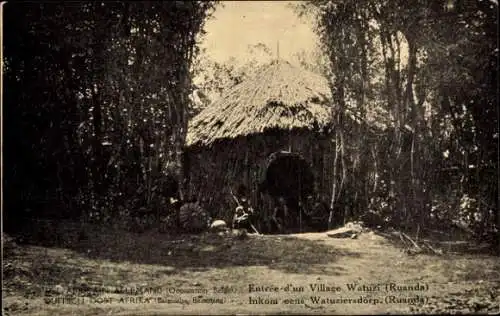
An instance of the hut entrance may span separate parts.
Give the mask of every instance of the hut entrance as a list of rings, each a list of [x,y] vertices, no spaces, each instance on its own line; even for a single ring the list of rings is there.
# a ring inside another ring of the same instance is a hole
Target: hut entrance
[[[263,180],[259,186],[259,191],[272,200],[265,206],[264,219],[267,223],[267,230],[271,233],[284,233],[301,232],[307,219],[307,217],[301,206],[314,192],[314,176],[310,165],[302,156],[296,153],[286,152],[278,152],[272,154],[269,158],[265,171],[265,175]]]

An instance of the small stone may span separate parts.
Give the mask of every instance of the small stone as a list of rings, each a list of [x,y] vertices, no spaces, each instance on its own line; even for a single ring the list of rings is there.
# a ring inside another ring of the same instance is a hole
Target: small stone
[[[213,231],[224,231],[227,229],[227,225],[225,221],[221,220],[214,220],[210,225],[210,230]]]

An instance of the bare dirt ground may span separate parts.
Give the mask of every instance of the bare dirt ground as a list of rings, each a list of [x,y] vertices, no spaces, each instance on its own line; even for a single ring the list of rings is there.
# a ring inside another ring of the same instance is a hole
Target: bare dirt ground
[[[196,236],[171,236],[155,233],[135,234],[96,229],[82,236],[62,241],[56,246],[21,245],[5,251],[3,265],[3,315],[166,315],[195,314],[355,314],[450,313],[498,313],[500,309],[500,262],[498,257],[477,254],[409,255],[383,237],[373,233],[363,233],[356,239],[336,239],[327,237],[324,233],[264,236],[251,235],[244,239],[207,234]],[[351,291],[347,284],[356,284],[357,288]],[[364,291],[359,291],[364,284]]]

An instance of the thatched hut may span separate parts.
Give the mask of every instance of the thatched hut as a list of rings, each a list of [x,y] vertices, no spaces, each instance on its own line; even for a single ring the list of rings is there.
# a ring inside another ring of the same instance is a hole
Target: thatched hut
[[[327,79],[319,75],[296,67],[285,61],[275,61],[256,70],[251,78],[225,92],[222,97],[207,107],[190,121],[187,135],[186,168],[190,192],[200,199],[204,199],[204,203],[214,216],[228,220],[235,205],[231,192],[243,184],[248,190],[248,195],[259,212],[268,212],[262,205],[258,187],[265,176],[271,154],[279,152],[290,152],[298,155],[308,162],[314,178],[314,192],[326,200],[331,190],[332,180],[329,170],[333,163],[334,146],[329,136],[332,118],[331,94]],[[282,162],[286,164],[287,158],[282,158]]]

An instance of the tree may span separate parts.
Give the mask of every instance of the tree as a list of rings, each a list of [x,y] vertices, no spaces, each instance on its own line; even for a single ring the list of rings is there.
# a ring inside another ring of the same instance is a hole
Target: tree
[[[272,56],[271,49],[266,45],[262,43],[247,46],[248,54],[253,57],[248,60],[242,61],[237,59],[233,56],[223,62],[219,62],[208,56],[206,50],[201,52],[193,64],[191,71],[194,78],[195,89],[194,87],[195,94],[192,97],[198,100],[197,108],[193,110],[192,115],[194,115],[202,109],[220,97],[226,91],[237,85],[251,76],[254,70],[265,61],[269,60]]]
[[[5,7],[5,90],[6,140],[6,164],[11,166],[5,176],[7,192],[6,213],[18,218],[19,210],[30,208],[40,214],[46,211],[58,216],[68,211],[68,216],[97,213],[107,218],[124,209],[152,208],[161,185],[162,174],[169,165],[176,164],[175,174],[182,187],[182,165],[181,160],[187,126],[191,79],[189,71],[192,61],[198,52],[196,38],[214,7],[214,2],[177,2],[166,3],[84,2],[68,4],[54,3],[8,3]],[[13,135],[22,135],[21,140],[14,139]]]
[[[309,71],[317,73],[323,75],[328,76],[329,72],[328,65],[328,61],[326,57],[322,52],[320,47],[317,47],[311,50],[302,50],[294,54],[295,62],[303,68]]]
[[[466,184],[456,194],[472,194],[488,207],[478,207],[476,211],[484,215],[491,209],[498,209],[496,181],[490,176],[485,178],[479,174],[495,174],[498,169],[495,156],[498,150],[498,113],[496,88],[497,84],[498,48],[493,36],[497,35],[497,3],[485,1],[469,2],[447,1],[415,1],[410,4],[405,1],[309,1],[298,5],[299,13],[317,16],[317,31],[320,36],[323,50],[329,58],[330,76],[335,107],[337,153],[339,157],[333,167],[333,172],[342,174],[333,186],[332,207],[348,184],[354,192],[365,192],[364,200],[369,202],[367,207],[373,208],[378,195],[389,204],[390,215],[405,225],[428,223],[431,207],[443,183],[437,181],[436,174],[442,175],[444,168],[458,166]],[[370,121],[370,112],[378,108],[385,112],[390,124],[383,137],[378,137],[364,128],[367,124],[351,126],[345,115],[354,112],[361,122]],[[362,190],[362,184],[371,184],[372,189]],[[345,143],[354,144],[347,151]]]

